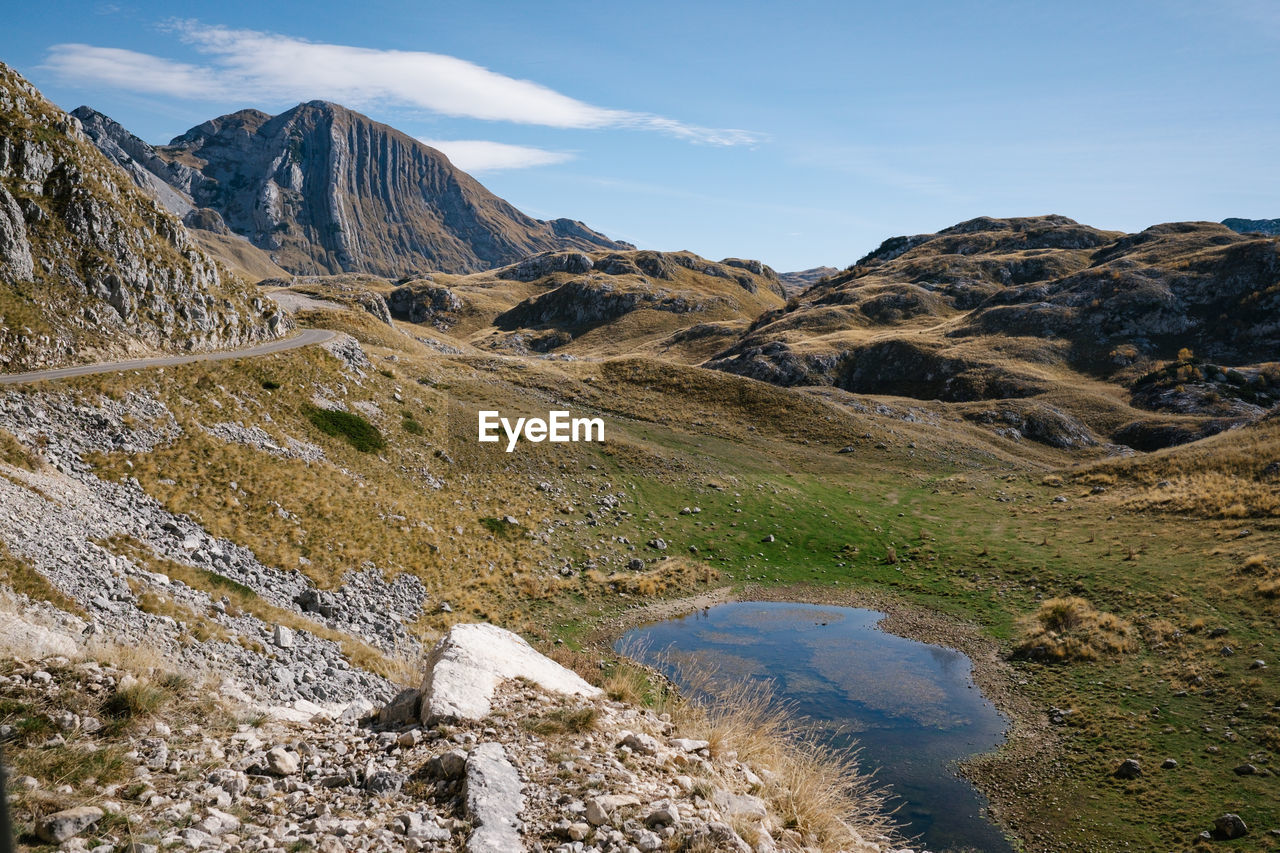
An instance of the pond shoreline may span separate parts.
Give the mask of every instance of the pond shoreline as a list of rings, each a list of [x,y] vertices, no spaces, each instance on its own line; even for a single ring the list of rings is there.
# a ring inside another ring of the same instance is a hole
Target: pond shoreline
[[[976,755],[958,764],[957,773],[972,782],[989,801],[988,819],[1028,850],[1039,849],[1035,840],[1018,834],[1021,799],[1018,791],[1052,773],[1053,758],[1058,751],[1058,735],[1048,722],[1047,714],[1020,687],[1018,675],[1002,656],[997,641],[983,635],[978,627],[961,619],[906,602],[897,597],[870,589],[813,587],[805,585],[776,586],[748,585],[740,587],[724,587],[686,598],[663,600],[604,618],[588,635],[592,643],[611,652],[615,642],[634,627],[672,619],[721,604],[746,601],[785,602],[865,608],[886,613],[878,627],[897,636],[954,649],[970,658],[974,682],[986,697],[1010,722],[1005,742],[993,751]]]

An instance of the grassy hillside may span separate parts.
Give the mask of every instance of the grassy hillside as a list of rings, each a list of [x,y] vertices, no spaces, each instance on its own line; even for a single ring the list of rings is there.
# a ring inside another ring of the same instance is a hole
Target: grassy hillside
[[[1016,718],[1010,746],[972,771],[993,798],[993,813],[1032,850],[1156,849],[1187,845],[1223,811],[1237,811],[1257,830],[1240,849],[1268,849],[1267,828],[1280,825],[1269,761],[1280,742],[1280,688],[1252,663],[1280,657],[1275,475],[1260,462],[1275,450],[1273,421],[1151,456],[1115,457],[1102,445],[1066,448],[1004,438],[950,405],[824,389],[790,389],[643,356],[557,362],[464,350],[443,355],[411,324],[386,325],[361,310],[304,315],[356,335],[372,362],[358,372],[318,349],[134,375],[83,378],[71,384],[88,399],[146,388],[177,414],[182,437],[147,453],[116,452],[92,458],[102,478],[135,477],[163,503],[281,567],[297,567],[321,585],[336,585],[345,571],[368,565],[421,577],[433,601],[451,604],[424,614],[416,631],[427,638],[454,621],[488,619],[521,631],[538,642],[587,649],[604,624],[640,604],[727,586],[742,595],[784,595],[821,601],[870,602],[972,623],[994,652],[979,675]],[[604,444],[523,444],[514,453],[474,441],[479,408],[533,416],[553,406],[606,419]],[[322,449],[324,459],[287,458],[215,436],[204,428],[229,421],[259,426],[282,448],[294,440]],[[1121,760],[1138,758],[1145,774],[1128,782],[1111,777]],[[350,413],[338,423],[312,417],[318,401]],[[1261,770],[1252,776],[1232,772],[1247,762]],[[1045,603],[1077,598],[1085,608]]]

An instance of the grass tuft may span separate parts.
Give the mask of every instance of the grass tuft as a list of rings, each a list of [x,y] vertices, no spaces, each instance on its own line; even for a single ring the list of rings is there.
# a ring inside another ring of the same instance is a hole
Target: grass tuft
[[[598,709],[588,706],[579,708],[560,708],[542,715],[530,717],[523,721],[524,728],[542,736],[548,736],[560,734],[579,734],[595,729],[598,717]]]
[[[1024,621],[1022,639],[1013,652],[1015,657],[1049,661],[1088,661],[1132,651],[1136,648],[1135,633],[1131,624],[1113,614],[1099,611],[1086,600],[1078,597],[1045,599],[1034,615]]]

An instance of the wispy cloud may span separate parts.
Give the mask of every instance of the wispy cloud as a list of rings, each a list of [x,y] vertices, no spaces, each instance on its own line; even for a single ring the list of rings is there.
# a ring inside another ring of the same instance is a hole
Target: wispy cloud
[[[483,173],[558,164],[574,159],[571,153],[483,140],[444,140],[421,138],[421,142],[446,154],[454,165],[469,173]]]
[[[313,42],[279,34],[206,25],[196,21],[172,21],[165,27],[208,59],[197,65],[130,50],[74,43],[53,45],[42,66],[67,83],[108,87],[195,100],[283,102],[321,98],[360,108],[379,105],[419,108],[447,116],[574,129],[629,128],[654,131],[696,143],[727,146],[754,144],[761,137],[745,130],[705,128],[649,113],[600,107],[578,100],[533,81],[513,78],[457,57],[420,51],[383,50]]]
[[[843,172],[873,183],[899,190],[932,197],[949,197],[952,193],[951,187],[941,178],[912,168],[902,168],[894,165],[892,161],[900,158],[902,152],[892,152],[867,146],[837,145],[809,146],[799,149],[790,159],[795,164]]]

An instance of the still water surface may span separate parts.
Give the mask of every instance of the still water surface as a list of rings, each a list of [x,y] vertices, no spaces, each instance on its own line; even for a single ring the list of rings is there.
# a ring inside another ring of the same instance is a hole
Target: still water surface
[[[679,663],[692,657],[713,667],[720,679],[771,681],[775,693],[814,726],[814,736],[839,748],[858,742],[863,771],[874,771],[878,782],[891,788],[898,823],[924,847],[935,852],[976,850],[991,853],[1013,853],[1010,844],[981,814],[987,801],[973,785],[954,774],[952,764],[959,759],[993,749],[1003,741],[1007,722],[972,682],[970,659],[957,651],[888,634],[875,627],[884,614],[866,609],[773,602],[734,602],[630,631],[617,643],[618,650],[656,666],[681,683]]]

